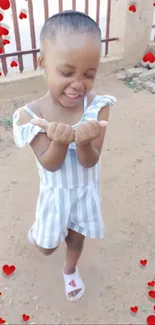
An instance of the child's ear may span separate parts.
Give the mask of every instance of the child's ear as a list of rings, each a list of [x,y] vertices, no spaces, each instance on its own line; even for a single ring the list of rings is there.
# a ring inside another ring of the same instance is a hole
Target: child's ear
[[[44,69],[45,67],[44,63],[44,59],[43,54],[40,54],[39,58],[38,59],[38,64],[41,69]]]

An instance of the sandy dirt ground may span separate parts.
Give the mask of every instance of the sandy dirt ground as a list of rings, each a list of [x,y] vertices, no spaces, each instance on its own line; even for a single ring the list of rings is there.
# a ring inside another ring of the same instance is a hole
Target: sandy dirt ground
[[[144,91],[135,92],[116,79],[115,75],[105,76],[99,75],[96,84],[96,90],[98,94],[110,94],[117,97],[117,104],[111,109],[111,116],[103,150],[101,174],[102,194],[101,198],[103,214],[107,229],[107,234],[104,240],[86,240],[84,251],[79,264],[81,274],[86,286],[86,293],[82,300],[77,303],[71,304],[65,299],[62,271],[65,255],[65,246],[62,244],[58,251],[51,257],[45,257],[28,244],[27,237],[27,232],[34,220],[35,206],[38,190],[38,177],[32,153],[29,147],[21,150],[16,147],[13,141],[11,127],[0,126],[0,269],[5,264],[17,266],[15,273],[9,277],[4,276],[1,270],[0,275],[0,316],[9,324],[22,324],[21,315],[26,314],[30,316],[29,323],[37,324],[146,324],[147,315],[155,314],[153,310],[154,301],[148,298],[148,289],[147,282],[155,279],[155,138],[154,134],[155,126],[155,96]],[[44,93],[45,86],[41,79],[7,85],[0,87],[0,121],[8,124],[8,120],[16,108]],[[139,312],[134,316],[130,313],[130,306],[139,306]],[[142,259],[147,259],[148,263],[144,268],[140,267],[138,262]]]

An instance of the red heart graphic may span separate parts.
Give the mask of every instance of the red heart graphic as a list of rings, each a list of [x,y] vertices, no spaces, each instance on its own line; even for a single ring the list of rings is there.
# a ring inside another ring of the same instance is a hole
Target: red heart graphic
[[[132,5],[129,6],[129,11],[136,12],[136,7],[134,4]]]
[[[0,324],[5,324],[7,322],[1,318],[0,319]]]
[[[155,299],[155,291],[151,290],[153,291],[149,291],[148,294],[150,297]]]
[[[2,43],[4,46],[11,43],[10,42],[10,41],[6,39],[5,38],[2,42]]]
[[[155,304],[153,307],[154,311],[155,309]]]
[[[15,61],[12,61],[10,65],[12,68],[15,67],[19,66],[17,65],[19,64]]]
[[[2,294],[2,292],[0,292],[0,297]],[[1,72],[0,71],[0,73],[1,73]]]
[[[10,8],[10,1],[8,0],[0,0],[0,8],[3,8],[1,9],[6,10]]]
[[[148,58],[150,63],[154,63],[155,61],[155,57],[150,51],[148,54]]]
[[[29,321],[30,317],[29,315],[23,314],[22,317],[25,322]]]
[[[143,58],[142,57],[143,62],[146,62],[144,63],[149,62],[149,54],[147,54],[149,53],[145,54]]]
[[[0,21],[2,21],[4,17],[3,16],[0,12]]]
[[[136,313],[137,313],[138,310],[138,306],[135,306],[130,308],[131,312]]]
[[[142,62],[147,62],[154,63],[155,61],[155,55],[154,57],[153,53],[149,52],[145,54],[142,60],[144,61]]]
[[[19,16],[20,19],[26,19],[27,17],[27,15],[23,12],[21,12]]]
[[[4,265],[3,268],[3,272],[8,276],[12,274],[15,270],[16,269],[14,265],[8,266],[10,265]]]
[[[0,47],[0,54],[4,53],[3,52],[3,48]]]
[[[147,262],[146,258],[145,260],[140,260],[140,264],[143,266],[146,266]]]
[[[155,2],[154,1],[153,6],[155,6]]]
[[[72,280],[71,283],[72,286],[75,287],[76,287],[76,284],[74,280]]]
[[[5,36],[9,34],[9,31],[5,28],[1,26],[0,27],[0,37],[4,35],[5,35]]]
[[[154,287],[155,285],[155,281],[150,281],[152,282],[148,282],[147,285],[151,287]]]
[[[148,325],[155,325],[155,315],[151,315],[147,317],[147,321],[146,319]]]
[[[2,72],[0,72],[0,76],[2,76]]]

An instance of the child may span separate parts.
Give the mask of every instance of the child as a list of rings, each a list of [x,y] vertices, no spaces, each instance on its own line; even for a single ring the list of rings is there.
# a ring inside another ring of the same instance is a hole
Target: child
[[[74,11],[64,11],[53,16],[47,20],[42,28],[40,37],[41,47],[39,65],[43,70],[47,79],[48,92],[44,97],[34,101],[19,109],[13,114],[13,130],[15,143],[19,147],[24,147],[27,143],[31,146],[35,156],[40,178],[40,189],[36,207],[36,216],[35,221],[28,234],[28,240],[46,255],[52,254],[58,247],[62,241],[66,241],[66,260],[63,270],[66,297],[70,301],[77,301],[84,295],[85,287],[77,267],[77,263],[82,252],[85,237],[94,238],[104,238],[105,229],[101,214],[99,188],[99,162],[109,114],[109,106],[115,103],[115,98],[108,96],[96,96],[91,92],[100,62],[101,48],[101,31],[97,24],[88,16],[83,13]]]

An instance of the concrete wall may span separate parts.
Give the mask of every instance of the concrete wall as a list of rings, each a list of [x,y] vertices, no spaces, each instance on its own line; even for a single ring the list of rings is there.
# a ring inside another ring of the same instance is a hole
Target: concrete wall
[[[124,64],[133,64],[142,58],[147,45],[149,44],[153,21],[154,11],[153,0],[138,0],[134,1],[124,0],[111,0],[112,5],[111,10],[110,37],[118,37],[120,41],[116,42],[111,42],[109,48],[109,52],[108,57],[123,57]],[[129,11],[127,7],[134,3],[136,4],[137,11],[134,13]]]

